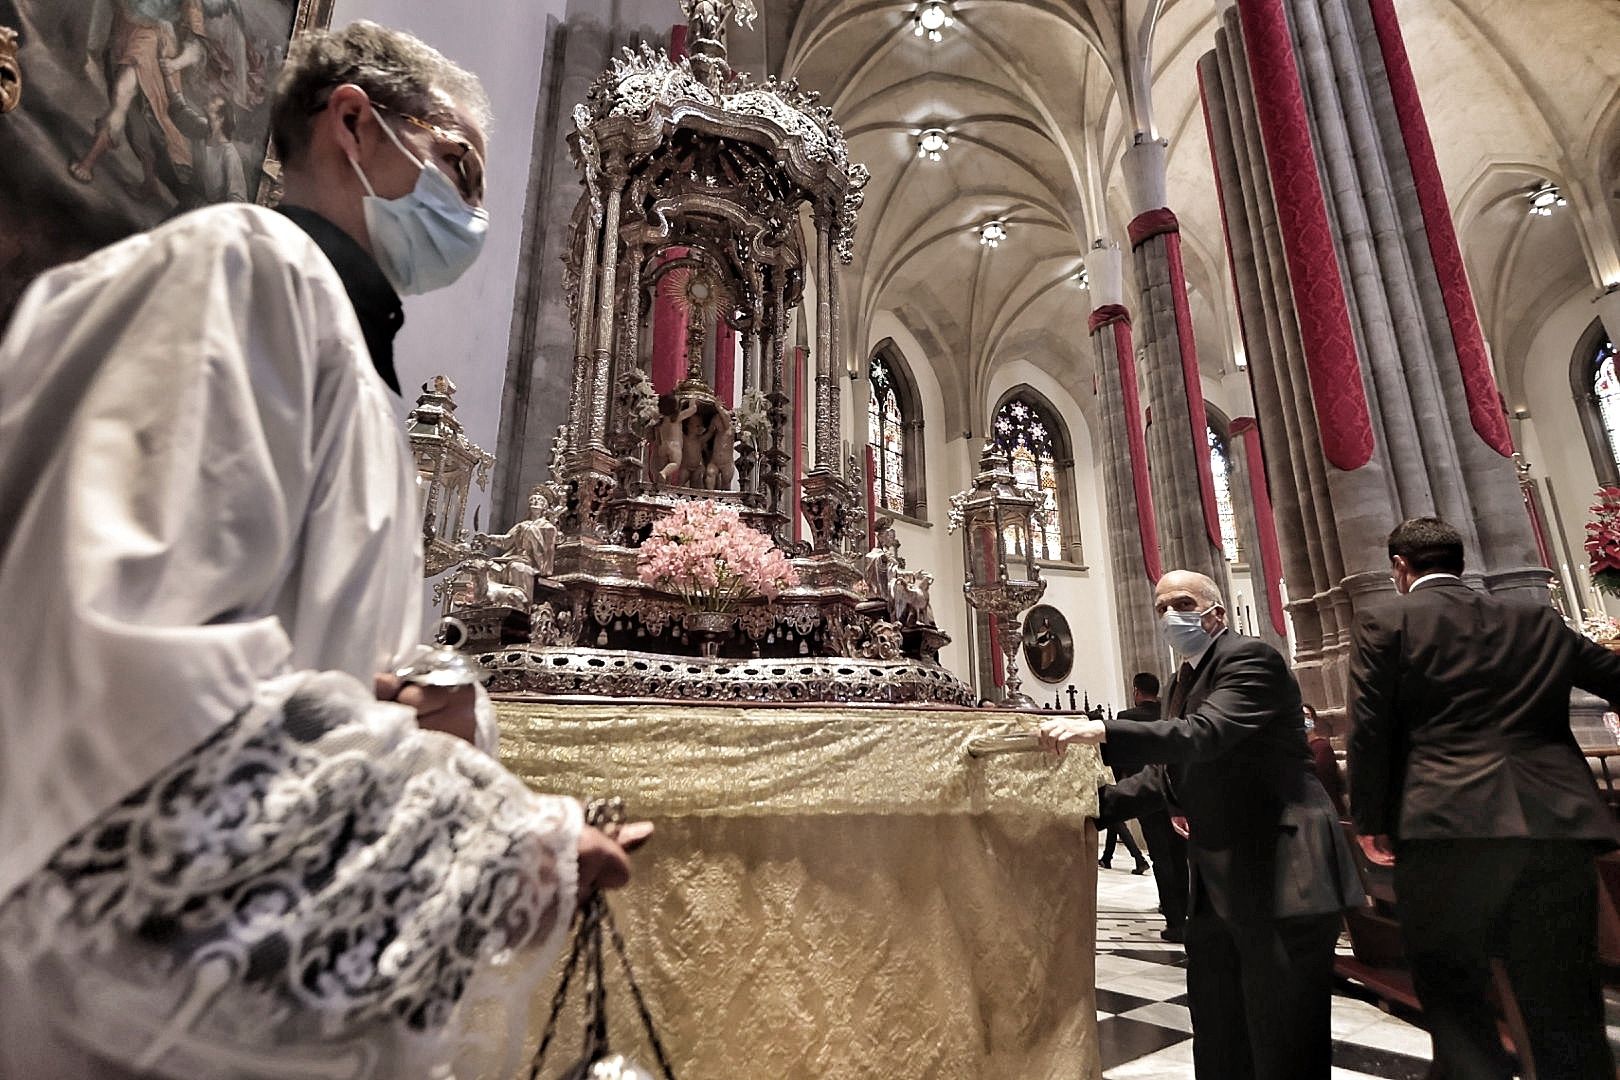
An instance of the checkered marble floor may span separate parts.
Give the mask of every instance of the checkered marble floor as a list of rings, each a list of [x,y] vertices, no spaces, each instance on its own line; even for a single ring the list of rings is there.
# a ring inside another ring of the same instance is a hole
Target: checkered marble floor
[[[1157,896],[1152,875],[1132,876],[1129,857],[1118,853],[1112,870],[1099,870],[1096,981],[1100,1047],[1105,1080],[1193,1080],[1191,1026],[1186,1003],[1185,956],[1180,946],[1163,942],[1158,935],[1164,924],[1157,912]],[[1332,1015],[1335,1080],[1422,1080],[1427,1075],[1431,1042],[1424,1031],[1382,1012],[1368,1000],[1354,996],[1359,988],[1344,984],[1336,987]]]
[[[1099,869],[1096,980],[1100,1048],[1105,1080],[1193,1080],[1190,1015],[1186,1006],[1185,955],[1180,945],[1165,943],[1158,937],[1163,925],[1152,875],[1132,876],[1130,856],[1118,851],[1112,870]],[[1426,1032],[1380,1010],[1361,987],[1348,983],[1337,983],[1332,1004],[1333,1080],[1424,1080],[1432,1051]],[[1609,1041],[1620,1061],[1620,996],[1611,991],[1605,996]],[[1348,954],[1348,943],[1341,939],[1340,950]]]

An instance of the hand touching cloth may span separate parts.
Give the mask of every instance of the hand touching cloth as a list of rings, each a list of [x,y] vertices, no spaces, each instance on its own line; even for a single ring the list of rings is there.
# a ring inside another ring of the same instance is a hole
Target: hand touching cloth
[[[1038,735],[1042,748],[1052,753],[1062,755],[1071,744],[1096,745],[1106,742],[1107,734],[1104,722],[1081,715],[1055,717],[1042,722]]]

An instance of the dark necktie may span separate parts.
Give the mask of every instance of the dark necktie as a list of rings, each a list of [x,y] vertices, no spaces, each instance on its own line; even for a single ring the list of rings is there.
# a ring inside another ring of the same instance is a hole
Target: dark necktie
[[[1183,662],[1178,671],[1169,701],[1167,718],[1180,717],[1182,713],[1190,687],[1194,679],[1194,668],[1190,662]]]

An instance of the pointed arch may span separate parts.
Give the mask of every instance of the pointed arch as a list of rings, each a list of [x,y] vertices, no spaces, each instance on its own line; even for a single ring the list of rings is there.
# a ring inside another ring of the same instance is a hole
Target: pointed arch
[[[1046,498],[1046,526],[1036,537],[1045,561],[1083,564],[1077,499],[1075,494],[1073,441],[1065,421],[1049,400],[1028,384],[1019,384],[1004,392],[991,414],[990,437],[1006,455],[1009,466],[1020,483],[1038,489]]]
[[[1572,357],[1570,370],[1572,392],[1597,478],[1602,486],[1620,486],[1620,358],[1616,354],[1615,336],[1596,318],[1581,336]]]
[[[872,495],[877,509],[925,521],[927,517],[924,436],[924,414],[914,374],[893,338],[883,338],[869,354],[868,370],[867,442],[872,454]]]

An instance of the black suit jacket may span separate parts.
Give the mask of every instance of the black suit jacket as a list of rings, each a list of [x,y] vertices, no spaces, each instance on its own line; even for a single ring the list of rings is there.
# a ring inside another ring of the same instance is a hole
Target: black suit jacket
[[[1129,760],[1105,743],[1101,747],[1103,760],[1112,770],[1117,782],[1122,782],[1145,768],[1148,762]],[[1116,721],[1137,722],[1156,721],[1160,719],[1162,706],[1160,701],[1153,701],[1121,710],[1116,715]]]
[[[1354,864],[1331,802],[1314,773],[1305,737],[1299,688],[1283,657],[1265,642],[1226,631],[1212,643],[1186,689],[1180,716],[1144,722],[1118,717],[1107,725],[1106,747],[1120,759],[1164,763],[1103,791],[1101,821],[1106,823],[1148,812],[1167,801],[1186,815],[1191,831],[1188,849],[1193,913],[1208,908],[1232,922],[1327,914],[1362,904],[1364,898]]]
[[[1561,837],[1614,843],[1616,829],[1569,727],[1569,699],[1572,685],[1620,702],[1620,658],[1569,628],[1551,606],[1492,597],[1452,578],[1433,580],[1381,608],[1357,615],[1348,704],[1353,727],[1348,743],[1352,814],[1363,834],[1389,834],[1408,839]]]

